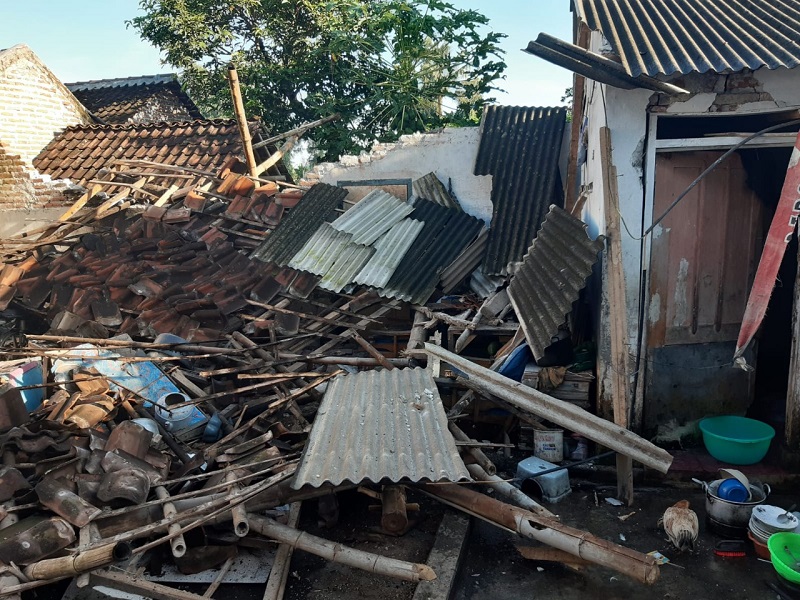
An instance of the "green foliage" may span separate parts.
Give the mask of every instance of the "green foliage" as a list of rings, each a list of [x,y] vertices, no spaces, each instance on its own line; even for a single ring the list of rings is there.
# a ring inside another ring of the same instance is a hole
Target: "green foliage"
[[[325,160],[366,149],[375,141],[393,141],[402,134],[476,122],[505,67],[498,44],[504,34],[482,32],[489,21],[477,11],[457,9],[447,2],[436,0],[150,0],[139,1],[145,14],[129,22],[141,36],[161,50],[167,63],[183,71],[183,84],[207,116],[229,116],[233,113],[225,76],[229,62],[236,65],[248,114],[262,117],[273,132],[284,131],[335,112],[343,114],[341,120],[313,130],[309,135]]]

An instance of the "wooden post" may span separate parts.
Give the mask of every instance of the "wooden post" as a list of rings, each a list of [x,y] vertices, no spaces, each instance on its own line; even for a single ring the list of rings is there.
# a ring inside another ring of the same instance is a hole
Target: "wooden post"
[[[604,126],[600,131],[600,143],[601,165],[604,183],[604,207],[606,226],[607,245],[604,263],[605,282],[609,312],[610,361],[607,367],[611,372],[609,377],[612,399],[614,422],[622,427],[630,428],[630,392],[627,312],[624,272],[622,262],[619,197],[617,186],[617,172],[613,165],[610,129]],[[617,497],[631,506],[634,500],[632,459],[618,454],[617,459]]]
[[[577,186],[577,175],[579,167],[577,159],[581,142],[580,137],[581,129],[584,113],[584,94],[586,77],[575,73],[573,79],[573,102],[570,141],[570,149],[566,180],[565,199],[565,209],[580,219],[580,215],[574,212],[578,201]],[[578,46],[588,49],[589,28],[578,19]]]
[[[392,534],[401,534],[405,532],[408,527],[408,521],[406,505],[406,494],[404,486],[400,485],[388,485],[384,487],[381,495],[382,501],[382,512],[381,525],[384,530]]]
[[[252,144],[252,140],[242,98],[237,71],[231,63],[228,68],[228,78],[233,104],[234,111],[243,145],[248,172],[252,176],[257,176],[256,167],[256,161]]]

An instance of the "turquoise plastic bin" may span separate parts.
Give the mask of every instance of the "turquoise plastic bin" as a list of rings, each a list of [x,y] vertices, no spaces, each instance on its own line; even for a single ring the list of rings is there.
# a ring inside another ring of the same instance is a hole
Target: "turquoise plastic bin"
[[[737,416],[719,416],[702,419],[699,424],[707,451],[717,460],[731,464],[740,465],[748,465],[760,462],[767,453],[771,441],[775,434],[775,430],[767,424],[756,420]]]

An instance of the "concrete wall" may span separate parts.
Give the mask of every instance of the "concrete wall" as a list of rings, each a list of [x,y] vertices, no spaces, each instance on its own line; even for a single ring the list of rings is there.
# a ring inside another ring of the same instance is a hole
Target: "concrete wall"
[[[450,128],[437,133],[414,134],[401,137],[397,144],[375,144],[371,153],[358,156],[343,156],[338,163],[322,163],[306,174],[305,179],[310,183],[322,182],[335,185],[340,181],[357,181],[383,179],[416,179],[433,171],[446,186],[451,180],[453,192],[465,212],[489,224],[492,215],[491,192],[491,176],[476,176],[472,174],[479,143],[479,127],[464,128]]]

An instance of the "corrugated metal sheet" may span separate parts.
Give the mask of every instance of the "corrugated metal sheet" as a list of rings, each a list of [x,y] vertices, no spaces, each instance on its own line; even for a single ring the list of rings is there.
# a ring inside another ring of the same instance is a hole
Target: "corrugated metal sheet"
[[[297,254],[291,260],[288,266],[295,269],[304,271],[321,276],[325,275],[333,265],[339,255],[348,245],[352,245],[352,235],[333,229],[330,224],[324,223],[311,237]]]
[[[792,68],[800,64],[800,4],[795,0],[574,0],[581,17],[591,29],[601,31],[609,42],[628,73],[634,76],[716,71],[785,67]]]
[[[267,262],[273,262],[280,266],[286,266],[317,230],[348,193],[346,189],[320,183],[313,186],[303,197],[297,205],[288,212],[279,225],[253,253],[252,257]]]
[[[332,223],[333,228],[353,235],[353,242],[358,244],[369,245],[374,242],[394,225],[413,211],[413,206],[381,190],[373,190],[360,201]]]
[[[485,228],[480,231],[476,240],[469,245],[451,264],[444,269],[441,275],[441,286],[444,293],[448,294],[454,289],[478,267],[483,259],[488,238],[488,229]]]
[[[379,293],[383,296],[403,300],[418,304],[424,304],[436,288],[442,269],[456,258],[467,245],[473,241],[483,226],[481,221],[462,212],[454,211],[425,200],[417,199],[411,218],[425,222],[416,241],[403,258],[385,288]]]
[[[604,237],[592,240],[588,237],[586,224],[557,206],[552,205],[544,223],[518,271],[511,280],[508,291],[513,306],[535,358],[540,358],[570,311],[573,303],[577,299],[604,245]]]
[[[463,210],[458,202],[448,191],[435,173],[432,172],[412,182],[412,191],[415,196],[435,203],[445,207],[457,210]]]
[[[566,119],[566,108],[511,107],[490,105],[485,108],[481,125],[481,138],[474,171],[475,175],[493,175],[492,190],[493,215],[483,265],[484,272],[489,275],[506,275],[508,263],[521,261],[545,217],[549,204],[561,201],[560,182],[558,175],[558,162]]]
[[[470,289],[483,299],[487,298],[491,295],[500,287],[505,283],[506,278],[501,276],[486,276],[479,267],[472,274],[470,280]]]
[[[338,293],[348,285],[353,282],[354,277],[363,269],[364,265],[368,262],[375,251],[375,247],[355,244],[348,244],[342,248],[334,263],[324,275],[320,281],[317,287]]]
[[[391,481],[457,481],[470,479],[448,428],[446,415],[434,381],[425,369],[374,370],[336,377],[330,384],[320,406],[293,484],[294,490],[305,486],[318,487],[327,483],[332,484]]]
[[[377,251],[354,279],[354,283],[380,288],[385,286],[424,226],[423,222],[412,219],[403,219],[377,240],[374,246]]]

